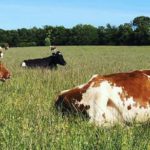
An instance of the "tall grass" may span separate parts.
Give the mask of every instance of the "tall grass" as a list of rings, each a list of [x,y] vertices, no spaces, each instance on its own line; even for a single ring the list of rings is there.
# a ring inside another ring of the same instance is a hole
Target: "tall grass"
[[[12,48],[5,53],[3,61],[12,73],[12,78],[8,81],[4,83],[0,83],[0,149],[55,149],[77,150],[84,149],[88,150],[95,149],[103,150],[108,149],[117,150],[150,150],[150,127],[149,123],[138,125],[132,125],[123,127],[119,126],[116,126],[112,128],[102,128],[98,127],[93,124],[88,123],[88,119],[83,118],[79,116],[64,116],[59,112],[55,110],[54,106],[55,100],[60,91],[71,88],[88,81],[93,74],[105,74],[129,71],[139,69],[150,69],[150,47],[138,47],[92,46],[66,46],[59,48],[63,54],[67,64],[65,67],[59,66],[58,70],[53,71],[46,69],[25,69],[20,67],[21,60],[48,56],[50,52],[47,47],[16,48]]]

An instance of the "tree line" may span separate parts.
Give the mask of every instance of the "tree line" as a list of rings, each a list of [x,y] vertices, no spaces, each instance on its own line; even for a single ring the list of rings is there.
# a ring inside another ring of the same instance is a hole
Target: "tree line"
[[[84,24],[86,25],[80,24],[79,24],[71,28],[66,28],[63,26],[55,26],[55,27],[47,25],[41,28],[34,27],[30,29],[22,28],[23,29],[11,30],[6,30],[0,29],[0,44],[8,43],[11,47],[33,46],[55,45],[150,45],[150,17],[143,16],[139,16],[139,17],[134,18],[132,22],[128,23],[125,23],[118,26],[113,26],[109,24],[105,26],[93,27],[95,26]]]

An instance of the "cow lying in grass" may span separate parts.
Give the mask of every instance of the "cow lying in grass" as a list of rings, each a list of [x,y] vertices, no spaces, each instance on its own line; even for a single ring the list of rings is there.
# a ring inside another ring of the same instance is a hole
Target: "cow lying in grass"
[[[109,126],[113,125],[117,123],[122,123],[145,122],[150,119],[150,70],[143,70],[141,71],[136,71],[124,73],[119,73],[108,75],[101,76],[97,75],[93,76],[87,83],[76,87],[72,89],[61,92],[56,101],[55,104],[57,108],[64,112],[66,111],[74,113],[79,113],[87,114],[89,117],[91,122],[94,122],[99,125]]]
[[[5,80],[10,78],[11,77],[11,73],[6,69],[4,65],[0,62],[0,81],[5,81]]]
[[[45,58],[41,58],[28,60],[24,60],[21,65],[23,66],[21,67],[32,67],[30,68],[39,67],[46,68],[55,69],[57,68],[57,64],[62,65],[66,65],[66,61],[64,59],[62,54],[58,51],[54,53],[53,52],[51,56]]]

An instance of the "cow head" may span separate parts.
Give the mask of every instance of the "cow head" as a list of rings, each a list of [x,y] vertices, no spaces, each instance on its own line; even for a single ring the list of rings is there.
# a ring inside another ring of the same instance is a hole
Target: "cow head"
[[[58,51],[54,53],[52,53],[53,59],[56,65],[57,64],[62,65],[66,65],[66,61],[64,59],[62,54]]]
[[[10,72],[6,69],[2,63],[0,63],[0,81],[5,81],[5,80],[10,78],[11,76]]]
[[[81,103],[84,93],[85,93],[90,85],[91,84],[85,84],[85,85],[77,87],[74,88],[69,90],[63,91],[60,93],[55,103],[56,108],[61,111],[64,112],[83,113],[81,114],[83,114],[87,116],[87,110],[90,109],[90,106],[85,104],[85,105]]]

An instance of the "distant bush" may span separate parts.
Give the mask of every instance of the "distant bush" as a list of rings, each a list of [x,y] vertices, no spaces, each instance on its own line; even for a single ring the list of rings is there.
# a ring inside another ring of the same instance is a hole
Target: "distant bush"
[[[50,38],[46,37],[48,38],[45,38],[45,46],[50,46],[51,45]]]

